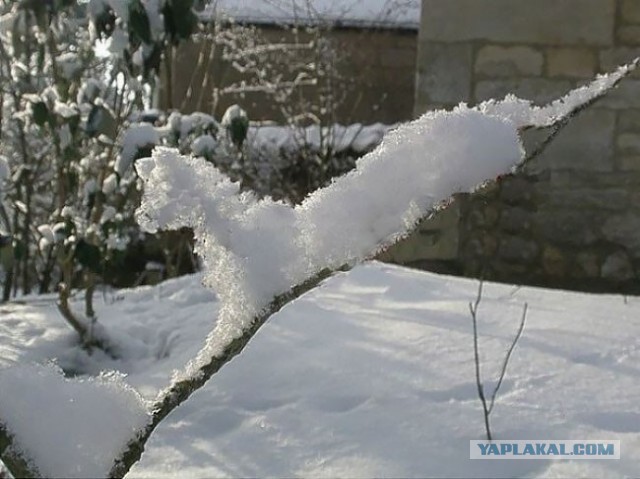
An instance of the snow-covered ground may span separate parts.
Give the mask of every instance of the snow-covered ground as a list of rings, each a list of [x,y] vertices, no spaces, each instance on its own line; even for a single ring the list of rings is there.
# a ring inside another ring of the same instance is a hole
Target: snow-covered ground
[[[129,290],[96,292],[96,316],[117,344],[117,353],[120,359],[115,360],[97,351],[91,356],[77,346],[77,336],[64,321],[55,306],[55,296],[28,297],[21,301],[0,305],[0,369],[33,362],[43,363],[53,359],[64,371],[95,375],[103,371],[116,370],[127,375],[126,381],[136,389],[146,401],[155,400],[160,391],[169,385],[173,370],[182,368],[203,347],[206,336],[215,323],[217,304],[215,294],[201,286],[201,275],[193,275],[167,281],[154,287],[141,287]],[[82,313],[83,295],[78,295],[74,309]]]
[[[217,304],[214,294],[200,285],[202,275],[194,275],[165,282],[155,287],[142,287],[127,291],[111,292],[96,295],[96,312],[101,323],[117,345],[116,351],[120,359],[115,360],[97,351],[90,356],[78,346],[77,336],[66,324],[55,307],[55,299],[51,296],[27,297],[22,301],[0,305],[0,420],[15,437],[16,446],[24,451],[45,477],[105,477],[112,466],[113,460],[135,434],[148,421],[150,405],[171,382],[174,370],[181,369],[204,345],[206,336],[215,323]],[[80,313],[83,299],[81,295],[73,305]]]
[[[564,461],[529,460],[469,461],[469,439],[484,439],[481,407],[475,390],[471,322],[467,306],[477,293],[477,281],[436,275],[370,262],[331,279],[282,310],[258,332],[244,351],[156,429],[142,458],[127,477],[247,477],[262,476],[347,477],[633,477],[640,467],[640,298],[611,295],[591,295],[487,283],[479,311],[480,344],[483,372],[488,388],[496,380],[501,361],[518,326],[524,302],[530,304],[525,331],[515,350],[491,420],[496,439],[608,439],[621,441],[622,460]],[[0,418],[11,428],[10,420],[18,415],[16,441],[47,471],[68,476],[102,475],[108,461],[98,445],[109,441],[98,434],[83,444],[64,444],[85,427],[111,426],[108,434],[119,440],[144,414],[144,405],[169,383],[173,369],[180,369],[201,347],[217,316],[215,296],[199,285],[200,276],[190,276],[154,287],[107,294],[99,303],[99,316],[110,332],[121,338],[125,360],[115,361],[95,355],[91,358],[72,345],[73,339],[48,298],[0,307]],[[57,402],[55,380],[46,383],[49,394],[42,391],[42,380],[28,381],[29,374],[53,375],[52,370],[27,365],[56,357],[61,367],[91,371],[116,368],[129,376],[85,381],[65,379],[66,401]],[[132,389],[120,386],[116,405],[99,406],[101,422],[91,407],[69,408],[68,401],[94,398],[97,385],[125,382],[140,393],[137,404]],[[63,429],[29,436],[29,426],[40,421]],[[28,384],[40,384],[39,394],[29,394]],[[8,392],[9,379],[22,389]],[[117,450],[118,440],[112,440],[107,449]]]

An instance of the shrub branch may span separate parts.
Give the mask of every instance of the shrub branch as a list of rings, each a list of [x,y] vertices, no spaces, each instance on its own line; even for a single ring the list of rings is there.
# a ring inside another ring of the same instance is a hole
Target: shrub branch
[[[490,416],[493,410],[498,392],[503,382],[511,356],[524,330],[528,308],[528,303],[524,304],[522,315],[517,332],[511,343],[503,362],[498,381],[492,393],[489,403],[487,401],[482,380],[480,355],[479,354],[477,316],[480,303],[482,299],[484,280],[480,279],[478,290],[475,301],[469,303],[469,308],[472,320],[473,330],[473,339],[474,359],[476,383],[478,395],[483,409],[483,414],[486,434],[489,441],[493,440],[490,423]]]

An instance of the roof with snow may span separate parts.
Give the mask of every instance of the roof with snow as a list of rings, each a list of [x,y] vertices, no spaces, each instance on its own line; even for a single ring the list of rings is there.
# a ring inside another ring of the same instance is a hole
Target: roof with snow
[[[323,24],[327,23],[338,26],[373,28],[393,28],[417,30],[420,22],[420,0],[211,0],[203,14],[203,19],[223,16],[232,18],[236,21],[261,24]]]

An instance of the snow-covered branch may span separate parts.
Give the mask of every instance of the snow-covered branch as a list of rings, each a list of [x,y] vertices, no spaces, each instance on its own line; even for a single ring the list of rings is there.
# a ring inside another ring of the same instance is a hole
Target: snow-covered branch
[[[218,321],[205,346],[156,406],[153,419],[115,464],[112,475],[121,477],[138,458],[147,439],[161,420],[200,387],[231,358],[240,352],[257,330],[271,315],[325,278],[373,255],[409,233],[421,219],[429,215],[454,193],[473,190],[478,185],[516,168],[525,158],[518,133],[524,128],[558,124],[606,93],[638,66],[634,62],[542,109],[512,97],[471,108],[461,104],[452,111],[431,112],[389,133],[378,148],[360,160],[355,170],[310,195],[302,204],[294,207],[267,198],[260,201],[250,193],[241,193],[240,188],[217,169],[203,160],[186,157],[171,149],[156,149],[152,157],[139,162],[138,171],[145,184],[145,192],[138,216],[141,225],[151,232],[161,228],[192,227],[205,265],[205,282],[216,290],[221,302]]]

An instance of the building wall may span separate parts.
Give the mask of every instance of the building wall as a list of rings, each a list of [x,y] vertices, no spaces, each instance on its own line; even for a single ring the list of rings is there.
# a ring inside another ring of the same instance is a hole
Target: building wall
[[[411,119],[413,114],[415,82],[417,39],[418,31],[410,29],[333,28],[325,33],[336,52],[339,72],[352,83],[342,104],[335,113],[335,122],[346,124],[358,122],[367,124],[379,122],[390,124]],[[190,43],[179,48],[174,58],[173,91],[171,101],[166,97],[166,90],[161,96],[162,107],[180,108],[183,112],[203,111],[221,117],[227,107],[235,103],[242,105],[252,120],[272,120],[278,122],[284,121],[282,113],[265,95],[257,93],[224,97],[215,107],[212,103],[212,85],[223,87],[244,78],[216,54],[209,68],[210,78],[208,86],[204,86],[205,68],[198,68],[198,59],[202,52],[202,44]],[[292,35],[290,31],[273,26],[258,26],[261,35],[271,42],[292,42]],[[313,99],[315,92],[308,90],[304,94]],[[205,46],[204,57],[208,58],[210,50]],[[186,94],[191,85],[192,91],[190,97]],[[306,40],[303,33],[299,33],[302,41]]]
[[[426,221],[412,238],[386,253],[384,259],[470,275],[480,275],[499,280],[597,290],[638,290],[640,283],[640,73],[622,81],[618,89],[578,116],[528,169],[516,177],[507,177],[476,195],[460,195],[442,219]],[[573,87],[584,83],[597,74],[640,55],[640,0],[423,0],[421,29],[419,39],[415,113],[439,107],[451,107],[463,100],[472,104],[491,98],[501,98],[509,92],[541,104],[558,97]],[[535,143],[536,138],[527,138],[525,144]]]

